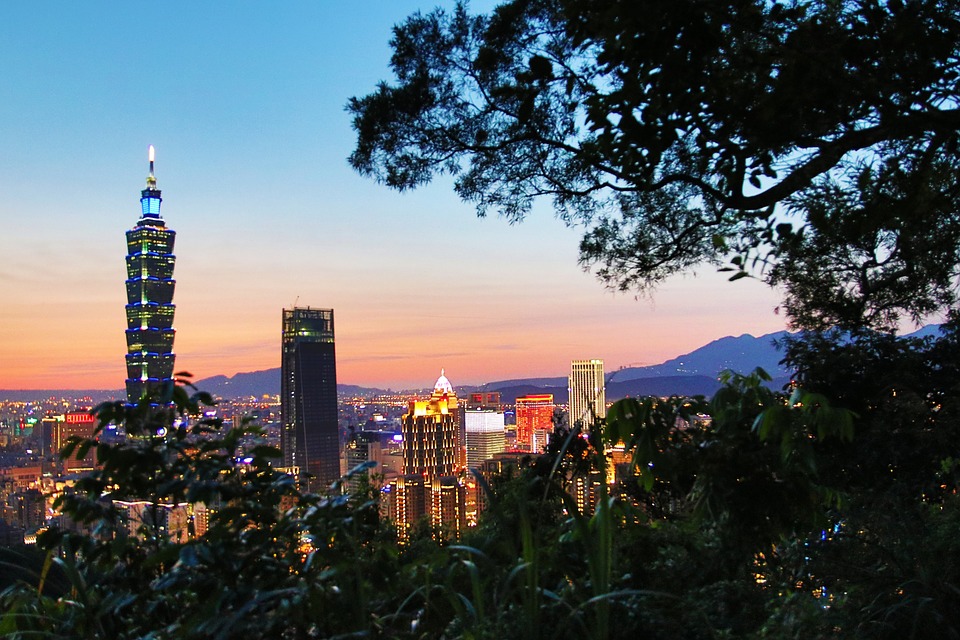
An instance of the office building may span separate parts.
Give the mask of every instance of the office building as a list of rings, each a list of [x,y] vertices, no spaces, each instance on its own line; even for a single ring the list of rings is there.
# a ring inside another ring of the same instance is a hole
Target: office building
[[[406,539],[417,519],[426,517],[432,530],[448,537],[458,538],[465,525],[465,488],[457,475],[460,425],[457,395],[442,370],[431,395],[427,400],[411,399],[401,424],[403,444],[403,482],[398,481],[390,484],[394,507],[391,516],[396,524],[401,539]]]
[[[516,439],[515,446],[518,450],[536,453],[542,452],[553,429],[553,418],[555,406],[553,394],[533,394],[517,397],[515,405],[516,415]]]
[[[394,522],[400,541],[407,540],[411,532],[419,522],[429,523],[427,501],[429,494],[429,490],[422,475],[413,474],[399,476],[390,482],[383,490],[381,494],[382,501],[385,506],[386,515]]]
[[[569,379],[569,423],[572,428],[579,424],[586,430],[592,425],[595,419],[605,417],[606,409],[604,373],[604,365],[603,360],[597,359],[589,360],[574,360],[571,364],[571,371]]]
[[[496,402],[492,407],[488,404],[486,409],[483,405],[467,407],[461,413],[464,428],[467,472],[464,478],[465,490],[465,513],[468,526],[475,526],[477,522],[477,507],[478,493],[482,491],[475,475],[484,462],[503,452],[505,445],[505,425],[504,414],[499,408],[499,393]]]
[[[466,465],[468,469],[477,469],[485,461],[504,451],[505,437],[505,425],[503,412],[494,409],[468,408],[462,413],[465,425]]]
[[[467,394],[466,398],[459,402],[460,420],[459,442],[460,454],[458,461],[458,467],[463,468],[468,467],[467,456],[467,443],[466,430],[467,420],[465,414],[469,410],[502,412],[501,393],[497,391],[485,391],[483,392],[472,392]]]
[[[63,415],[49,415],[41,419],[38,430],[37,426],[34,427],[34,435],[38,442],[37,448],[41,451],[44,456],[56,457],[59,453],[59,449],[55,439],[59,424],[65,420]]]
[[[411,399],[408,405],[408,411],[402,418],[403,458],[404,473],[421,475],[429,480],[455,474],[457,469],[459,425],[458,399],[448,379],[442,372],[431,395],[427,400]]]
[[[283,424],[281,442],[285,468],[309,474],[306,485],[307,491],[324,492],[340,477],[340,445],[339,441],[334,316],[332,309],[315,309],[303,308],[284,309],[282,321],[281,406]]]
[[[154,148],[149,146],[149,172],[145,189],[141,191],[141,216],[135,227],[127,232],[126,281],[127,304],[125,308],[127,321],[126,390],[128,402],[135,403],[146,395],[158,402],[169,401],[174,365],[173,343],[175,331],[173,327],[174,309],[173,299],[175,283],[173,276],[175,257],[173,253],[176,232],[166,226],[160,215],[161,191],[157,189],[154,173]]]
[[[371,463],[375,465],[362,472],[356,473],[347,479],[346,484],[351,492],[355,492],[361,487],[365,480],[368,484],[371,477],[382,475],[383,471],[383,449],[381,443],[382,434],[378,432],[359,431],[352,433],[344,448],[344,454],[346,466],[345,472],[350,473],[362,464]]]
[[[86,411],[74,411],[66,413],[56,426],[54,430],[54,449],[59,452],[73,437],[84,439],[94,438],[97,424],[97,417]],[[63,473],[72,473],[93,470],[96,460],[96,448],[90,448],[84,458],[76,459],[76,451],[68,458],[59,461]]]
[[[446,476],[432,480],[429,493],[431,501],[431,524],[434,531],[439,531],[442,537],[453,540],[460,539],[466,526],[466,487],[456,476]]]

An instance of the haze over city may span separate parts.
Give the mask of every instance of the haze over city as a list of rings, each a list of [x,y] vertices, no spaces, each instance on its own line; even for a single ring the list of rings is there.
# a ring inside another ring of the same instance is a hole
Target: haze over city
[[[454,384],[564,374],[573,358],[603,358],[609,367],[657,363],[725,335],[762,334],[784,329],[776,292],[749,278],[731,284],[709,264],[698,269],[698,277],[673,278],[649,300],[611,292],[577,265],[579,230],[566,228],[545,205],[519,226],[496,219],[478,219],[443,180],[412,193],[399,194],[355,174],[345,161],[355,141],[344,103],[389,78],[390,27],[417,9],[428,10],[438,3],[381,1],[358,3],[233,3],[229,9],[178,2],[154,6],[54,3],[6,6],[0,20],[0,211],[6,232],[0,236],[0,388],[121,388],[124,380],[124,232],[136,223],[147,166],[147,144],[155,144],[164,218],[176,232],[176,369],[202,377],[278,367],[281,309],[298,305],[335,309],[338,379],[345,383],[397,388],[430,386],[443,366]]]

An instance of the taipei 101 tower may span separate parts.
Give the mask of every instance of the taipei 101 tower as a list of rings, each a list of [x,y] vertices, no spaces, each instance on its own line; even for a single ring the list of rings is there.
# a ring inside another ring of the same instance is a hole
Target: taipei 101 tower
[[[156,186],[154,171],[155,152],[152,144],[149,148],[149,174],[146,180],[146,188],[141,191],[141,216],[135,227],[127,231],[126,284],[127,299],[126,312],[127,325],[126,388],[128,403],[137,403],[145,396],[150,396],[154,402],[160,402],[162,393],[172,384],[174,362],[173,345],[175,331],[172,326],[175,308],[173,298],[175,283],[173,276],[175,257],[173,253],[175,231],[166,227],[160,216],[161,192]]]

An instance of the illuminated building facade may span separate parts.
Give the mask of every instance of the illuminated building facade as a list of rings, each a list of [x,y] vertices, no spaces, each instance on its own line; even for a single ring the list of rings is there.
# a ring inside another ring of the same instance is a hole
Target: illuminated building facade
[[[555,407],[553,394],[533,394],[517,397],[515,406],[516,410],[516,449],[538,453],[542,451],[553,428],[553,416]]]
[[[429,493],[431,501],[431,525],[435,531],[440,530],[443,536],[455,540],[462,536],[466,523],[466,489],[463,483],[455,476],[446,476],[432,480]]]
[[[497,391],[488,391],[484,392],[471,392],[464,403],[465,407],[498,410],[502,409],[501,400],[501,392]]]
[[[454,538],[459,537],[465,525],[465,488],[457,476],[460,423],[457,397],[448,379],[442,372],[429,399],[424,400],[414,399],[409,401],[408,410],[402,419],[404,479],[402,494],[399,482],[390,486],[396,493],[393,517],[401,539],[405,539],[415,519],[427,515],[432,529]],[[429,512],[417,513],[420,505]],[[422,478],[421,486],[415,478]]]
[[[468,408],[463,412],[466,447],[466,464],[469,469],[479,468],[482,463],[504,450],[505,438],[505,425],[503,412],[492,409],[476,409]]]
[[[605,417],[606,409],[604,373],[604,361],[599,359],[575,360],[571,362],[571,371],[569,379],[569,423],[571,427],[575,426],[579,423],[586,429],[593,423],[594,419]]]
[[[141,191],[141,216],[135,227],[127,232],[126,282],[127,304],[125,308],[127,321],[126,390],[128,402],[135,403],[145,396],[159,400],[171,388],[174,364],[173,344],[175,331],[173,325],[175,307],[173,301],[175,282],[173,276],[175,257],[173,253],[176,232],[166,226],[160,215],[161,191],[157,189],[154,174],[154,148],[149,146],[149,172],[145,189]]]
[[[505,447],[505,426],[504,413],[499,410],[499,394],[497,394],[496,408],[468,407],[461,412],[462,421],[464,425],[467,473],[464,480],[466,487],[466,517],[468,526],[476,526],[478,513],[477,507],[478,495],[482,491],[473,473],[481,467],[484,462],[503,452]]]
[[[307,308],[283,309],[281,381],[281,407],[283,423],[281,442],[285,467],[313,475],[307,484],[308,491],[324,491],[340,477],[340,457],[335,344],[334,337],[334,315],[332,309],[315,309]]]
[[[449,381],[442,372],[430,397],[425,400],[413,399],[409,401],[408,410],[402,419],[403,455],[404,474],[420,474],[430,480],[440,477],[454,475],[457,469],[457,457],[459,425],[458,399]]]
[[[54,431],[54,449],[58,452],[67,444],[71,437],[77,437],[87,439],[94,437],[97,421],[96,417],[87,411],[74,411],[64,415],[63,420],[58,422]],[[92,470],[95,465],[96,448],[91,448],[86,454],[84,458],[76,459],[76,453],[70,457],[60,461],[63,473],[71,473]]]
[[[568,486],[568,491],[574,499],[581,514],[592,514],[596,507],[597,501],[601,493],[601,486],[605,481],[604,476],[597,470],[592,470],[585,476],[576,476]]]
[[[427,499],[429,492],[422,475],[414,474],[400,476],[391,481],[382,494],[382,500],[386,503],[388,514],[396,526],[399,538],[403,540],[408,538],[411,530],[418,521],[428,516]]]
[[[498,412],[502,412],[503,408],[501,400],[501,393],[498,391],[486,391],[482,392],[470,392],[465,399],[460,402],[460,443],[461,449],[465,449],[466,445],[466,421],[464,413],[468,410],[486,410]],[[465,455],[459,462],[461,467],[467,464]],[[465,454],[465,450],[461,452]]]

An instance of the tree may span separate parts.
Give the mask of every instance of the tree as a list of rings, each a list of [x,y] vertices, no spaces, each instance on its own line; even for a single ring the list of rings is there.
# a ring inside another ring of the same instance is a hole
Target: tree
[[[960,508],[957,494],[960,429],[958,394],[960,387],[960,324],[954,313],[937,338],[900,338],[869,332],[852,335],[835,332],[786,340],[787,363],[801,372],[797,381],[808,389],[829,394],[839,402],[857,413],[854,441],[817,444],[819,481],[835,490],[840,499],[833,513],[834,526],[803,547],[792,581],[821,589],[833,599],[832,612],[845,621],[844,627],[861,638],[960,637],[960,568],[951,559],[956,557],[956,538],[945,533],[956,529]]]
[[[397,80],[349,102],[358,143],[349,160],[358,171],[400,190],[417,187],[444,173],[454,175],[456,192],[482,215],[493,211],[514,222],[523,218],[538,198],[550,198],[560,219],[585,228],[579,259],[611,287],[647,290],[670,275],[702,263],[729,263],[735,278],[756,272],[785,291],[784,309],[794,325],[817,328],[830,325],[890,327],[904,314],[915,318],[953,303],[960,250],[958,43],[960,4],[955,0],[901,2],[801,0],[785,3],[750,0],[721,3],[693,0],[509,0],[486,15],[471,15],[465,5],[411,16],[394,30],[392,68]]]

